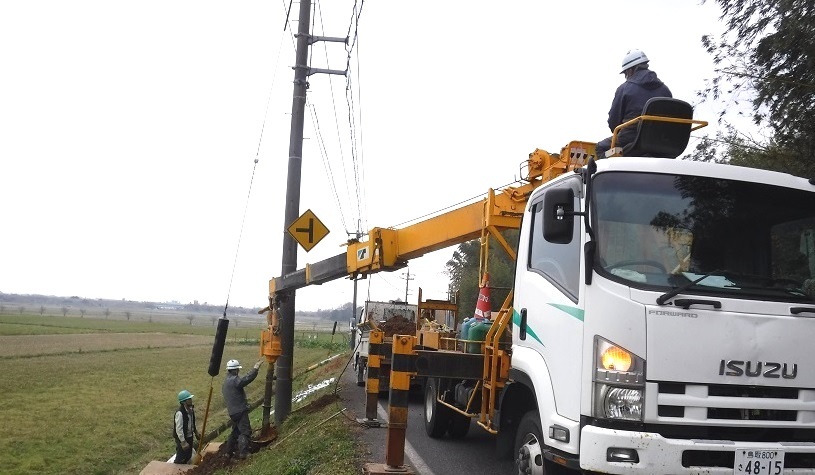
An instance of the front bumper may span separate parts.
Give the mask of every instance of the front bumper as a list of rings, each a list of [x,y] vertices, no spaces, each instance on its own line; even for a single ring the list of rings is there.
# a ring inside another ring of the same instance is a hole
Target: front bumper
[[[617,430],[588,425],[582,428],[580,443],[580,467],[584,470],[615,474],[705,474],[716,475],[733,474],[733,463],[736,449],[764,449],[785,451],[785,475],[815,475],[815,442],[782,442],[776,443],[758,442],[738,442],[715,440],[687,439],[672,439],[666,438],[657,433]],[[635,449],[639,460],[637,463],[607,461],[608,448]]]

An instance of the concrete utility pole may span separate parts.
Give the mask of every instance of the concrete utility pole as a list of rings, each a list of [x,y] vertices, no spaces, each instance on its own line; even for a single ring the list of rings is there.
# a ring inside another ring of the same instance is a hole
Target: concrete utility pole
[[[350,348],[354,349],[356,345],[356,325],[360,323],[357,319],[356,311],[357,303],[357,279],[355,275],[354,280],[353,298],[352,309],[352,313],[350,337]]]
[[[330,41],[347,43],[347,38],[312,37],[309,32],[310,20],[311,0],[300,0],[300,6],[296,49],[290,139],[283,239],[281,276],[297,271],[297,242],[287,231],[288,227],[299,217],[303,138],[306,96],[308,86],[307,77],[314,73],[340,74],[345,75],[346,71],[308,68],[308,58],[309,46],[316,41]],[[295,291],[291,290],[282,300],[279,310],[282,354],[276,362],[275,423],[279,427],[291,411],[293,354],[294,340]]]
[[[406,274],[402,274],[403,278],[406,280],[405,301],[406,304],[408,302],[409,286],[409,282],[415,279],[410,276],[409,266]]]
[[[297,270],[297,243],[287,231],[288,226],[296,220],[299,216],[304,118],[307,85],[309,33],[311,0],[301,0],[298,26],[291,122],[285,212],[283,227],[283,241],[281,275],[286,275]],[[277,386],[275,402],[275,424],[279,427],[291,411],[292,377],[292,368],[294,337],[295,291],[291,291],[281,303],[279,313],[281,317],[281,355],[276,362]]]

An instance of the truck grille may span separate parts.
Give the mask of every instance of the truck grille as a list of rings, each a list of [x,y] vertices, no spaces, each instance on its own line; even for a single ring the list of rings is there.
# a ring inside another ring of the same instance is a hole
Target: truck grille
[[[782,427],[815,429],[815,389],[736,385],[690,384],[667,382],[647,383],[646,396],[648,400],[646,409],[648,421],[663,424],[685,424],[713,426],[760,427]]]

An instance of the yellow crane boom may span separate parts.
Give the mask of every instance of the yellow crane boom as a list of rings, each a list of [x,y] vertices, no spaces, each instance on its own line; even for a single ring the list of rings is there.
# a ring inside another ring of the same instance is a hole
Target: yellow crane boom
[[[519,185],[497,191],[489,189],[484,199],[427,219],[400,229],[375,227],[370,230],[366,241],[349,241],[346,252],[312,264],[289,274],[271,279],[269,283],[269,295],[274,301],[280,294],[310,285],[319,284],[340,278],[396,270],[407,265],[407,261],[430,252],[478,238],[488,232],[514,258],[515,252],[501,236],[500,231],[519,228],[521,216],[529,196],[534,189],[555,177],[583,166],[595,152],[595,143],[572,141],[558,155],[538,149],[531,153],[521,169],[525,174]]]

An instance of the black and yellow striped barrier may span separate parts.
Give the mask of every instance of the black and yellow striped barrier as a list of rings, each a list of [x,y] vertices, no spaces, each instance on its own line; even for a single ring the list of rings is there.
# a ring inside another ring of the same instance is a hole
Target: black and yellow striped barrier
[[[411,381],[411,376],[415,375],[416,357],[414,350],[416,343],[416,337],[407,335],[397,335],[393,337],[389,401],[389,416],[386,440],[386,466],[393,468],[404,469],[404,453],[408,414],[408,400]]]
[[[369,352],[367,364],[368,365],[366,387],[366,419],[370,421],[376,420],[378,399],[380,390],[380,384],[379,380],[382,354],[383,352],[384,332],[376,330],[371,330],[369,334]]]

